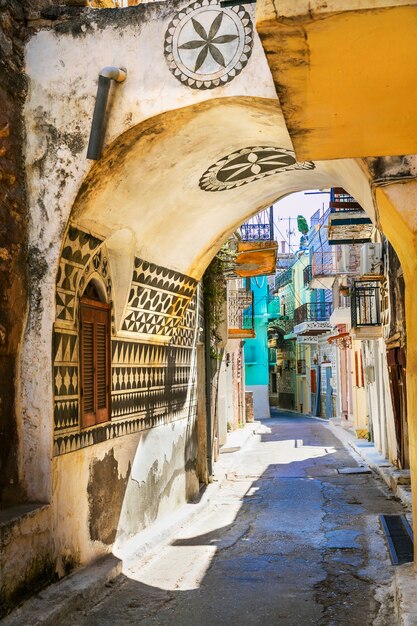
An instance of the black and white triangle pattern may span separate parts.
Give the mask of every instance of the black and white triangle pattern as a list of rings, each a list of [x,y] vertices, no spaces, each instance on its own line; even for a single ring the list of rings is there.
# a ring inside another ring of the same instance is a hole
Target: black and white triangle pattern
[[[140,259],[136,257],[126,314],[122,324],[122,330],[134,333],[139,333],[153,336],[172,337],[174,331],[181,323],[197,287],[197,281],[187,276]]]

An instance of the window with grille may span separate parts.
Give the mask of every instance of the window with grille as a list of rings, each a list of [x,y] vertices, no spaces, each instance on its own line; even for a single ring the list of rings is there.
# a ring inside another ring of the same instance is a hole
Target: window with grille
[[[110,416],[110,328],[109,319],[110,305],[84,296],[81,300],[80,337],[81,365],[81,425],[86,427],[109,420]]]

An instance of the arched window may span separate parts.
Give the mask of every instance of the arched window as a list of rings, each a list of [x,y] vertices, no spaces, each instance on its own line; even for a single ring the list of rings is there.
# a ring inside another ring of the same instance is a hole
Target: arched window
[[[81,372],[81,426],[85,427],[104,422],[110,419],[110,305],[106,303],[104,293],[93,279],[88,284],[80,301],[80,350]]]

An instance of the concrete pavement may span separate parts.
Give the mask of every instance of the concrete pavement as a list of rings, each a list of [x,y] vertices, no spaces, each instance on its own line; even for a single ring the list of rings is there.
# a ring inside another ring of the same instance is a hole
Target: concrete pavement
[[[339,474],[337,470],[357,466],[357,460],[331,432],[328,425],[310,418],[281,413],[278,417],[265,421],[261,433],[252,439],[246,447],[236,453],[236,460],[213,498],[189,524],[182,526],[171,540],[147,554],[125,560],[123,573],[92,608],[75,610],[59,623],[63,626],[127,625],[131,624],[152,625],[276,624],[284,626],[307,625],[390,626],[398,623],[394,608],[392,583],[394,574],[378,519],[379,513],[401,513],[405,510],[384,485],[371,474]]]

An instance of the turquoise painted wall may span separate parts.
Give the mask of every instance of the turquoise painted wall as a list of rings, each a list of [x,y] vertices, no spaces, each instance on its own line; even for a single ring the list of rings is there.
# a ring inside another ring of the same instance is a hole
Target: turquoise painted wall
[[[245,382],[247,386],[258,385],[268,385],[269,379],[268,354],[267,323],[268,325],[268,284],[266,275],[254,278],[246,279],[250,281],[250,287],[254,294],[254,321],[256,336],[254,339],[245,340],[244,348],[245,364]]]

